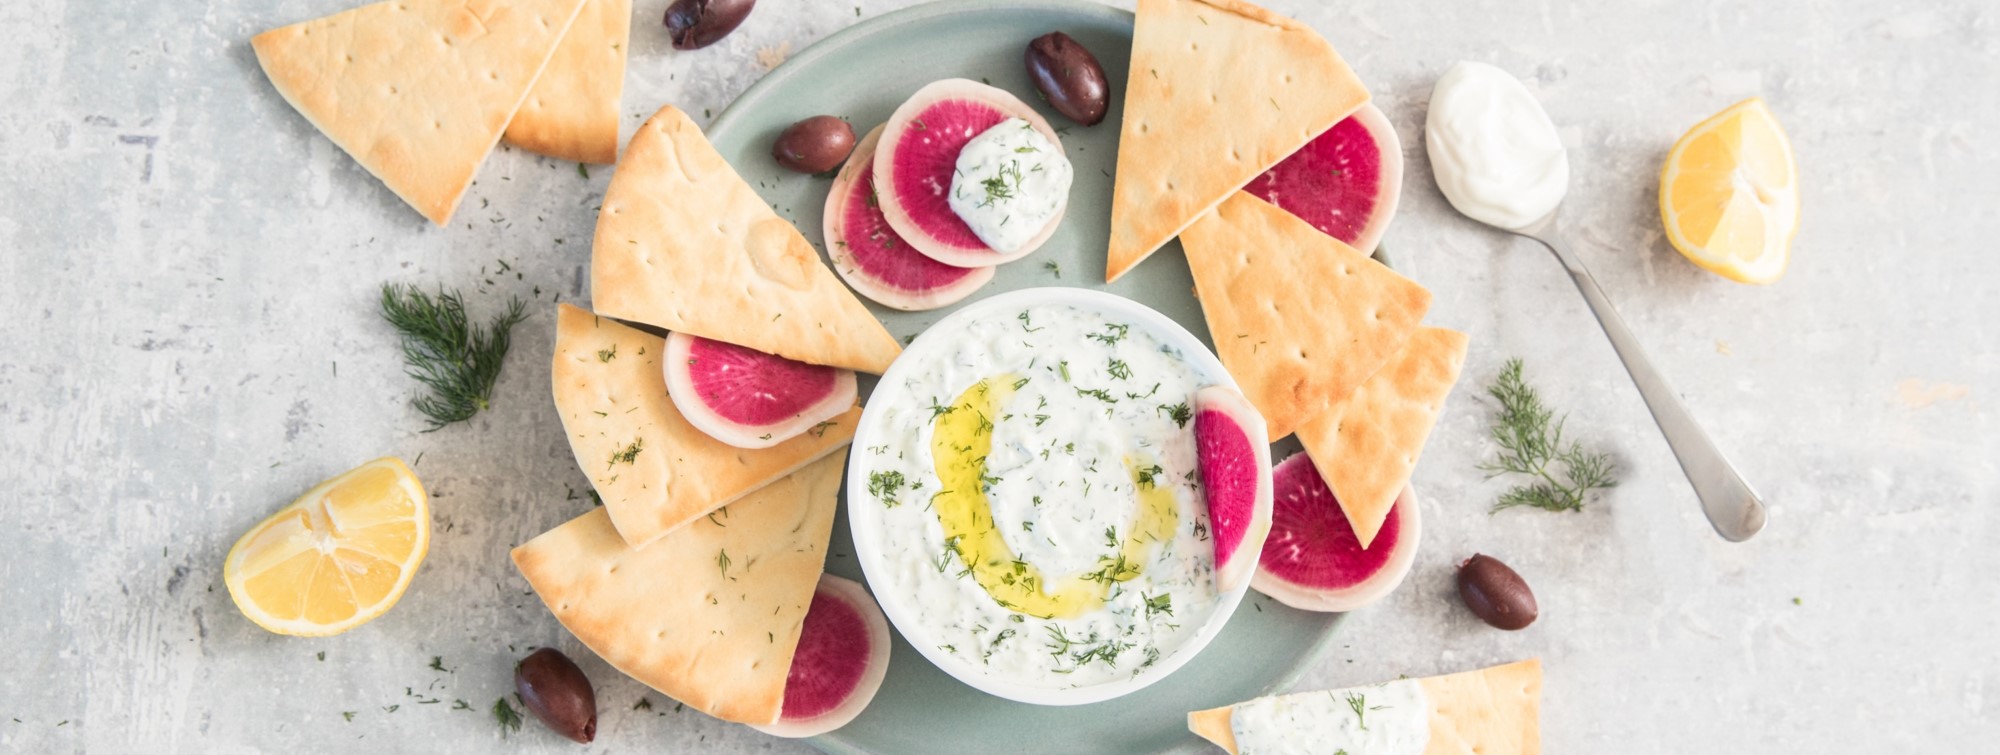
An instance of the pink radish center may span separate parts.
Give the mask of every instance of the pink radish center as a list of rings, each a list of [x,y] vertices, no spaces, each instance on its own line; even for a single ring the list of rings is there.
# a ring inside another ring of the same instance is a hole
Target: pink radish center
[[[877,650],[870,646],[869,627],[860,613],[849,603],[825,590],[816,591],[803,623],[800,637],[787,678],[782,708],[784,720],[800,720],[820,716],[838,707],[858,686],[868,667],[870,655]]]
[[[1258,471],[1255,467],[1257,453],[1242,428],[1226,411],[1208,410],[1199,413],[1194,421],[1197,450],[1209,513],[1210,526],[1215,545],[1215,561],[1218,571],[1228,564],[1243,538],[1253,517],[1257,498]]]
[[[922,292],[942,288],[963,279],[975,271],[938,262],[918,252],[900,237],[887,223],[876,197],[872,165],[859,165],[858,179],[853,183],[841,219],[841,242],[858,270],[888,287],[903,291]]]
[[[1007,118],[1008,114],[990,105],[973,100],[951,99],[932,104],[911,121],[894,146],[892,188],[898,201],[921,231],[939,243],[958,248],[984,250],[989,248],[949,206],[950,189],[960,152],[976,136]]]
[[[1342,589],[1358,585],[1383,569],[1399,540],[1400,519],[1393,506],[1370,548],[1363,550],[1353,529],[1321,475],[1303,453],[1279,465],[1274,472],[1274,501],[1272,530],[1265,543],[1259,567],[1288,583],[1311,589]]]
[[[1356,242],[1369,224],[1378,205],[1382,179],[1382,158],[1376,138],[1356,116],[1347,117],[1247,185],[1246,191],[1309,222],[1320,231],[1349,244]]]
[[[690,378],[702,403],[730,422],[753,427],[774,424],[791,418],[828,396],[834,390],[838,369],[804,363],[724,342],[696,337],[691,340],[688,357]]]

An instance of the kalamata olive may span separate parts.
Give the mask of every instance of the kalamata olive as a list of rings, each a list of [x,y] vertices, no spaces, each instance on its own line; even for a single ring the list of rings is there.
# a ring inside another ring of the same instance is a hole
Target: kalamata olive
[[[1473,613],[1490,625],[1503,630],[1519,630],[1532,624],[1538,616],[1538,607],[1532,592],[1519,574],[1497,559],[1481,554],[1476,554],[1460,564],[1457,576],[1457,586],[1461,599]]]
[[[515,666],[515,680],[518,693],[526,708],[548,727],[560,734],[581,743],[588,743],[593,740],[597,723],[597,710],[592,684],[580,669],[564,654],[553,648],[544,647],[532,653]]]
[[[665,24],[669,31],[673,46],[678,49],[691,50],[706,47],[733,32],[747,17],[754,7],[756,0],[675,0],[669,7],[665,16]]]
[[[855,147],[856,139],[853,129],[847,122],[831,115],[818,115],[796,122],[784,130],[773,144],[772,153],[775,160],[782,166],[794,171],[811,174],[823,173],[840,167]]]
[[[1107,111],[1109,95],[1107,80],[1102,68],[1094,56],[1080,44],[1063,32],[1051,32],[1033,40],[1027,48],[1024,57],[1028,75],[1045,100],[1060,113],[1079,124],[1091,126],[1102,121]]]

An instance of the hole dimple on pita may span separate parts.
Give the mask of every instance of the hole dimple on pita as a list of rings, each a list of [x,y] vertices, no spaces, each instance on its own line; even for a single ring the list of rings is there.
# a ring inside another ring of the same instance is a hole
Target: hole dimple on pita
[[[394,95],[399,94],[399,90],[396,86],[392,85],[388,87],[389,94]]]
[[[1283,78],[1284,83],[1292,83],[1293,79],[1292,75],[1288,73]]]
[[[1138,129],[1140,133],[1149,133],[1149,124],[1142,122],[1138,125]]]
[[[498,71],[489,71],[489,79],[494,80],[499,80],[500,77]]]

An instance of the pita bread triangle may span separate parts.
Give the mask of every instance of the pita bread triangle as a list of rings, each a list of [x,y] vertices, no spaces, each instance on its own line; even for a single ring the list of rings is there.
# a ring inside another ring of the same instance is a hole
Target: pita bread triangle
[[[1467,345],[1466,335],[1442,328],[1420,327],[1407,340],[1402,350],[1341,403],[1300,425],[1296,432],[1301,443],[1334,494],[1363,548],[1370,546],[1398,495],[1409,481],[1425,443],[1462,368]]]
[[[849,444],[861,414],[858,407],[830,420],[828,424],[770,448],[750,450],[726,445],[692,426],[669,399],[662,369],[665,339],[566,304],[559,305],[552,373],[554,400],[578,466],[590,479],[617,531],[628,544],[641,547],[821,458],[832,455]]]
[[[1139,0],[1114,185],[1106,281],[1115,281],[1211,208],[1367,102],[1370,95],[1332,46],[1310,27],[1239,0]]]
[[[1431,708],[1429,741],[1424,751],[1430,755],[1473,755],[1477,753],[1506,753],[1510,755],[1540,755],[1539,706],[1542,677],[1540,660],[1532,659],[1484,669],[1417,679]],[[1231,721],[1234,705],[1193,712],[1188,717],[1190,731],[1234,755],[1239,753]],[[1319,690],[1297,695],[1324,695]]]
[[[1182,241],[1216,351],[1251,403],[1266,417],[1271,441],[1291,434],[1301,420],[1323,414],[1396,355],[1427,309],[1432,297],[1427,290],[1287,212],[1240,191],[1184,231]]]
[[[439,226],[447,222],[484,159],[498,141],[578,11],[583,0],[391,0],[258,34],[251,42],[264,72],[284,98],[327,136],[414,208]]]
[[[596,227],[591,268],[593,305],[598,313],[734,344],[799,361],[881,374],[901,351],[900,345],[821,260],[818,251],[735,172],[684,113],[667,105],[650,118],[630,141],[607,191]]]
[[[824,566],[845,458],[831,455],[757,491],[718,513],[674,532],[649,547],[634,548],[617,536],[605,509],[595,509],[513,549],[512,559],[520,572],[564,627],[616,669],[687,705],[724,720],[752,724],[773,724],[780,716],[784,689],[805,616]]]
[[[505,132],[505,142],[520,148],[564,160],[605,164],[616,163],[619,141],[619,111],[628,50],[632,0],[587,0]]]

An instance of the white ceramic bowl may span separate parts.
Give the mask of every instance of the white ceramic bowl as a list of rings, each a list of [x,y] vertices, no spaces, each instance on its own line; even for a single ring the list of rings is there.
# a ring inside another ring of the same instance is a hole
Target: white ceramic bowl
[[[1249,579],[1217,598],[1218,604],[1194,636],[1170,653],[1162,656],[1146,673],[1081,687],[1062,687],[1055,675],[1045,687],[985,676],[973,663],[939,649],[929,636],[930,628],[916,621],[911,603],[916,597],[888,589],[880,577],[890,568],[882,558],[882,507],[853,505],[853,501],[866,499],[863,491],[871,469],[869,455],[857,452],[850,455],[847,516],[859,562],[884,613],[914,649],[947,674],[983,692],[1018,702],[1043,705],[1079,705],[1104,701],[1135,692],[1167,677],[1203,650],[1233,615],[1249,586]],[[1046,287],[1015,290],[970,304],[929,328],[910,345],[881,378],[867,405],[886,407],[909,373],[958,345],[933,334],[950,333],[962,322],[990,317],[999,312],[1050,304],[1094,309],[1148,331],[1223,384],[1237,387],[1217,358],[1200,340],[1169,318],[1137,302],[1108,293],[1080,288]],[[878,419],[865,407],[852,446],[861,449],[884,442],[876,437]]]

